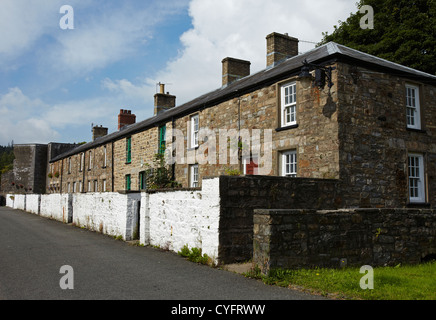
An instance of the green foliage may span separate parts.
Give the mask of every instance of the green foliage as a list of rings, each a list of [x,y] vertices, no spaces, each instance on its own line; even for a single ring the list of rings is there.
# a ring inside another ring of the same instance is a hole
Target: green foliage
[[[436,285],[436,262],[430,262],[417,265],[398,265],[394,267],[382,267],[374,268],[374,290],[363,290],[360,286],[360,280],[364,275],[360,273],[360,268],[353,268],[333,269],[323,268],[291,270],[277,269],[270,270],[267,275],[263,275],[257,266],[250,271],[244,274],[245,276],[262,280],[265,284],[294,288],[331,297],[346,299],[389,300],[436,300],[436,292],[434,289]]]
[[[165,153],[159,153],[155,155],[153,166],[147,165],[149,167],[146,171],[147,182],[146,183],[148,189],[153,189],[176,188],[180,188],[182,185],[173,179],[173,173],[171,168],[166,165],[165,157]]]
[[[238,176],[242,175],[241,171],[236,169],[226,168],[225,170],[225,174],[231,176]]]
[[[202,250],[198,248],[195,248],[189,249],[188,245],[186,245],[177,253],[182,256],[186,258],[190,261],[197,263],[204,264],[208,265],[210,260],[207,254],[202,254]]]
[[[13,161],[15,158],[12,146],[3,147],[5,146],[0,146],[0,174],[2,174],[13,169]]]
[[[360,20],[365,15],[358,11],[350,15],[346,21],[339,21],[339,26],[334,26],[333,34],[323,33],[323,39],[319,45],[332,41],[381,58],[432,74],[436,74],[436,24],[436,1],[432,0],[361,0],[357,5],[359,10],[364,5],[371,5],[374,10],[374,29],[361,29]]]

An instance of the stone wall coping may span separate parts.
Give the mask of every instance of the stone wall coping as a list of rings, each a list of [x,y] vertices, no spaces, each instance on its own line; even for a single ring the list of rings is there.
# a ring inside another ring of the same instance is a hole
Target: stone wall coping
[[[337,213],[358,214],[436,214],[436,209],[427,209],[405,208],[360,208],[358,209],[348,209],[326,210],[304,209],[254,209],[254,215],[281,215],[304,214],[333,214]]]

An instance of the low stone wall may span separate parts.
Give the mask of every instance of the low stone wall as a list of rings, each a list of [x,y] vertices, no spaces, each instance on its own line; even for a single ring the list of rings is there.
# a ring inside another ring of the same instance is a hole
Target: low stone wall
[[[336,209],[341,207],[341,200],[338,180],[277,177],[269,176],[220,176],[220,183],[220,241],[220,250],[219,255],[224,263],[230,263],[251,260],[253,251],[253,217],[254,209],[272,208],[281,209]]]
[[[203,254],[206,254],[213,259],[215,263],[219,263],[219,221],[220,209],[219,178],[212,179],[204,179],[202,185],[202,189],[190,189],[173,191],[169,190],[165,191],[159,190],[146,193],[142,193],[141,204],[141,221],[140,242],[144,244],[156,246],[176,252],[181,250],[184,245],[188,245],[189,248],[198,248],[202,249]]]
[[[87,229],[116,237],[120,236],[125,240],[129,241],[139,237],[138,231],[136,230],[139,220],[139,209],[140,193],[123,194],[117,193],[84,193],[82,194],[74,194],[72,202],[73,212],[73,223],[78,226],[83,227]]]
[[[38,214],[39,216],[40,212],[41,196],[42,195],[37,194],[30,194],[26,195],[26,211],[31,212],[29,213]]]
[[[40,196],[40,215],[47,218],[52,219],[66,223],[70,223],[72,216],[72,207],[71,203],[73,195],[71,194],[44,194]]]
[[[436,210],[402,209],[363,209],[326,211],[308,210],[265,210],[255,210],[254,219],[253,262],[266,272],[272,268],[331,267],[338,267],[342,265],[359,266],[365,265],[380,266],[403,264],[416,264],[429,255],[436,254]]]
[[[15,194],[14,197],[14,202],[13,207],[14,209],[23,210],[25,211],[26,209],[26,195],[24,194]]]
[[[5,197],[6,202],[6,206],[10,208],[14,208],[15,195],[13,194],[7,194]]]

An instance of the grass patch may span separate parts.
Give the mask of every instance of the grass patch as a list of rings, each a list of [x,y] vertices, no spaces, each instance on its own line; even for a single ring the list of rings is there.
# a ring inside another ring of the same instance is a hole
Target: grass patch
[[[260,279],[267,284],[300,289],[327,296],[345,299],[386,300],[436,300],[436,262],[410,266],[382,267],[374,268],[374,290],[367,289],[363,290],[360,286],[360,280],[365,274],[360,274],[360,268],[328,269],[321,268],[317,269],[284,270],[282,269],[271,270],[267,276],[261,274],[260,269],[256,268],[245,274],[245,276]]]
[[[208,265],[209,265],[211,260],[206,253],[202,255],[202,250],[197,248],[193,248],[191,249],[186,245],[177,253],[183,257],[187,258],[187,260],[197,263]]]

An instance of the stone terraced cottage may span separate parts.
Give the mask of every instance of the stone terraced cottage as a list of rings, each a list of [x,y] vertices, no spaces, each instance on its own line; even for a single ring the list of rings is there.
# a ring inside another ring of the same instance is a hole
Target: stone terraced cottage
[[[224,175],[232,171],[247,175],[255,174],[320,179],[335,179],[341,182],[341,195],[337,207],[393,208],[412,206],[436,207],[436,76],[396,64],[331,42],[303,54],[298,53],[298,40],[285,34],[273,33],[267,36],[267,65],[264,70],[250,75],[250,61],[226,57],[222,62],[223,72],[222,87],[181,105],[176,106],[176,97],[165,92],[164,84],[155,96],[155,115],[138,123],[130,110],[121,110],[119,116],[119,131],[109,134],[104,127],[95,127],[93,141],[59,155],[50,160],[48,171],[54,174],[46,180],[50,192],[57,193],[123,191],[138,191],[145,188],[147,164],[152,163],[155,154],[165,149],[167,157],[171,156],[175,179],[187,189],[201,186],[203,178]],[[306,66],[314,81],[303,81],[302,70]]]
[[[81,145],[50,144],[46,146],[20,146],[15,150],[17,160],[10,178],[33,188],[7,190],[6,205],[117,237],[178,252],[185,245],[199,248],[216,263],[223,264],[250,260],[265,270],[275,267],[338,266],[342,263],[380,265],[420,262],[435,256],[436,160],[436,76],[393,63],[332,42],[302,54],[298,50],[298,40],[285,34],[272,33],[266,37],[266,68],[251,75],[249,61],[229,57],[222,59],[222,86],[179,106],[175,96],[166,92],[164,83],[154,97],[154,116],[138,122],[131,110],[121,109],[118,118],[118,130],[110,134],[104,126],[94,126],[92,142]],[[178,189],[147,190],[148,169],[157,154],[164,155],[173,177],[183,187]],[[7,177],[1,184],[11,187]]]

